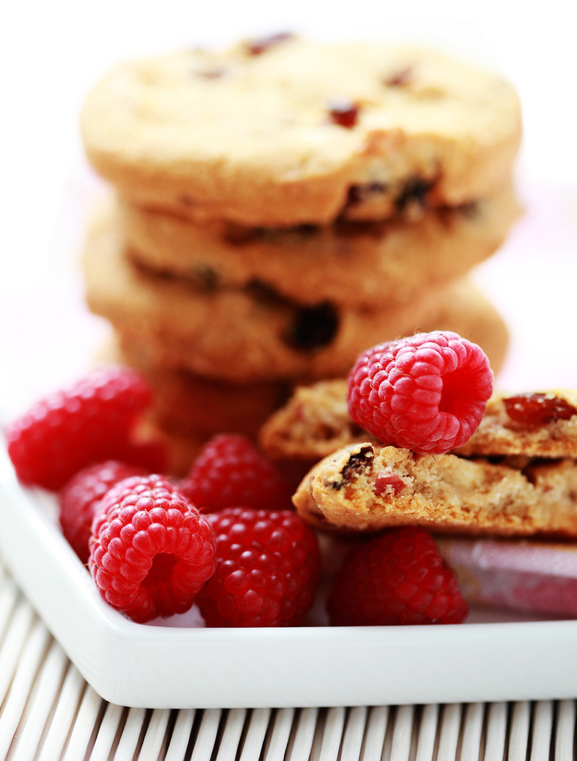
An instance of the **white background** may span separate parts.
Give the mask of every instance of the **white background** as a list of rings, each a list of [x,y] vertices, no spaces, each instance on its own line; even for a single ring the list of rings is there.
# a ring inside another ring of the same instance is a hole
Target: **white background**
[[[575,39],[577,4],[569,1],[529,2],[450,2],[350,0],[340,4],[310,0],[225,2],[165,0],[161,3],[109,1],[57,0],[53,2],[5,2],[0,13],[0,112],[2,243],[0,250],[0,403],[11,410],[36,393],[72,375],[87,363],[103,331],[103,323],[86,313],[76,261],[83,231],[88,176],[78,134],[78,112],[89,87],[112,65],[122,59],[196,45],[224,45],[239,38],[287,29],[317,38],[399,39],[406,41],[426,41],[478,57],[501,69],[519,88],[524,110],[525,136],[518,167],[519,191],[527,212],[500,253],[477,270],[477,279],[509,322],[513,339],[509,360],[499,381],[516,391],[577,384],[574,295],[577,282],[577,165],[575,101],[577,62]]]

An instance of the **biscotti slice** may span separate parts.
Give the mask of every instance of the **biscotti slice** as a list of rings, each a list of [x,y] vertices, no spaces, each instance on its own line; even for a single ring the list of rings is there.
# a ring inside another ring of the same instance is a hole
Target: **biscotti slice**
[[[82,136],[88,157],[95,169],[136,204],[166,210],[198,220],[223,219],[251,226],[289,226],[302,223],[327,224],[340,217],[380,219],[398,214],[414,217],[431,205],[458,205],[487,197],[509,177],[520,143],[522,129],[519,99],[515,89],[495,72],[430,49],[368,42],[337,44],[317,43],[287,35],[265,43],[250,41],[223,52],[196,49],[119,64],[90,92],[81,115]]]
[[[577,464],[569,459],[545,463],[541,460],[528,461],[523,469],[482,459],[470,460],[453,455],[418,455],[406,449],[381,446],[366,441],[343,448],[318,463],[303,480],[292,499],[301,517],[319,528],[348,532],[371,532],[394,526],[418,525],[430,531],[511,536],[552,535],[577,536]]]

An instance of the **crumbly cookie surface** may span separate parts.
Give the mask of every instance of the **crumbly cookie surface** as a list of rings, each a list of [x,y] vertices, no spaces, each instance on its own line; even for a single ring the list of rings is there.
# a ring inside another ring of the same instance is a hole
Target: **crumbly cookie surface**
[[[369,44],[318,44],[293,37],[259,50],[244,43],[225,53],[192,50],[156,58],[133,61],[117,66],[91,91],[81,114],[81,130],[88,158],[97,171],[137,204],[174,210],[198,220],[223,219],[250,225],[325,224],[342,215],[359,219],[380,219],[399,212],[418,216],[426,205],[457,205],[490,195],[509,174],[520,143],[521,123],[518,95],[499,75],[423,48]]]
[[[136,206],[122,199],[109,213],[117,215],[131,259],[159,273],[168,272],[200,285],[224,288],[243,288],[255,282],[265,283],[287,298],[311,305],[326,300],[342,304],[371,307],[386,303],[391,304],[405,303],[424,290],[442,285],[466,273],[498,249],[520,212],[512,186],[508,184],[493,196],[465,206],[428,209],[418,224],[396,218],[381,222],[364,222],[341,220],[331,225],[302,225],[290,228],[249,228],[220,221],[199,225],[181,217]]]
[[[288,402],[270,417],[261,429],[259,435],[260,445],[270,458],[276,460],[293,460],[313,464],[341,448],[356,443],[375,440],[358,426],[349,416],[347,405],[347,379],[332,379],[296,388]]]
[[[452,452],[463,457],[514,457],[520,463],[529,458],[577,458],[577,390],[560,388],[553,390],[513,394],[502,391],[495,392],[488,403],[480,425],[466,444]],[[295,390],[288,402],[268,419],[259,433],[262,445],[272,458],[316,462],[342,447],[355,443],[375,440],[351,421],[346,404],[347,382],[343,379],[335,379]]]
[[[161,277],[133,265],[128,259],[119,230],[102,220],[95,225],[83,257],[87,302],[92,311],[108,319],[120,335],[146,352],[154,364],[183,367],[199,375],[237,382],[298,378],[314,379],[345,375],[360,352],[374,344],[421,329],[434,330],[441,319],[457,323],[473,320],[492,310],[485,301],[478,307],[467,300],[464,315],[460,310],[457,292],[461,284],[438,290],[431,289],[420,299],[404,306],[371,310],[346,308],[326,302],[311,307],[278,297],[268,289],[232,290],[203,290],[192,287],[190,283],[169,276]],[[459,331],[459,324],[442,326]]]
[[[489,401],[481,424],[466,444],[454,451],[465,456],[514,456],[553,458],[577,457],[577,390],[564,388],[515,394],[501,391],[495,393]]]
[[[349,532],[364,532],[402,525],[418,525],[432,531],[522,536],[539,534],[577,536],[577,466],[573,460],[529,461],[522,470],[481,459],[469,460],[453,455],[417,455],[406,449],[380,446],[366,442],[345,447],[317,464],[304,479],[293,497],[297,510],[304,519],[319,527]]]

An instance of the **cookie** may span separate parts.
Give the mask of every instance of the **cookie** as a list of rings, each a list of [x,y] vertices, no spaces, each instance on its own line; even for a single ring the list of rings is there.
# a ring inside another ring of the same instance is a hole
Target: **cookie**
[[[302,463],[303,470],[302,474],[320,460],[339,449],[352,444],[376,440],[352,420],[348,412],[347,397],[347,379],[340,378],[321,381],[311,385],[297,387],[286,404],[270,416],[259,432],[259,444],[268,457],[276,461]]]
[[[362,430],[349,416],[347,405],[347,379],[342,378],[320,381],[311,385],[296,388],[288,402],[271,416],[262,427],[259,434],[261,446],[271,458],[281,462],[301,463],[309,467],[341,447],[357,442],[372,440],[371,436]],[[444,312],[430,330],[453,330],[481,346],[487,355],[494,373],[498,374],[504,358],[507,345],[508,335],[505,324],[480,293],[466,282],[458,288],[453,288],[443,307]],[[494,429],[495,424],[483,420],[477,434],[461,449],[467,453],[472,440],[482,436],[482,431]],[[511,451],[501,454],[518,454],[520,442],[516,448],[510,447]],[[488,402],[487,417],[493,408],[493,402]],[[488,452],[481,453],[491,453],[491,444],[487,444]],[[572,456],[567,451],[561,456]],[[546,440],[546,435],[541,435],[541,440]]]
[[[292,387],[284,381],[241,384],[232,384],[202,377],[181,368],[169,368],[149,363],[145,355],[129,342],[117,336],[106,348],[105,358],[131,367],[145,376],[153,392],[154,398],[150,418],[163,429],[202,439],[224,432],[242,433],[254,439],[264,422],[289,398]]]
[[[577,458],[577,389],[557,389],[517,394],[500,391],[494,394],[489,401],[483,418],[477,430],[465,445],[454,451],[465,456],[514,456],[552,458]]]
[[[90,93],[81,112],[81,131],[87,155],[95,169],[135,204],[172,211],[195,220],[224,219],[244,225],[269,227],[329,223],[338,218],[381,219],[398,214],[418,217],[430,205],[459,205],[490,196],[509,177],[521,139],[521,119],[518,95],[513,87],[493,72],[426,48],[369,43],[321,44],[283,35],[267,44],[247,42],[224,52],[192,50],[124,63],[114,68]]]
[[[122,337],[144,352],[152,364],[184,367],[196,374],[234,383],[293,378],[313,379],[345,375],[360,352],[372,345],[420,329],[437,329],[439,319],[469,320],[476,307],[467,302],[465,315],[453,310],[458,301],[456,290],[465,286],[453,286],[449,289],[430,289],[420,299],[399,307],[372,309],[341,308],[329,301],[310,306],[294,302],[261,285],[239,290],[207,290],[194,287],[191,283],[171,276],[161,277],[131,263],[127,258],[122,235],[105,220],[94,227],[83,257],[88,307],[95,313],[107,318]]]
[[[159,273],[168,272],[199,286],[218,288],[245,288],[254,283],[264,283],[286,298],[312,305],[325,300],[344,305],[368,306],[405,303],[423,290],[442,285],[466,273],[475,265],[486,259],[500,247],[519,214],[519,207],[510,184],[491,198],[461,207],[443,207],[428,210],[418,224],[397,219],[384,222],[362,222],[342,220],[328,226],[304,225],[291,228],[247,228],[220,221],[198,225],[176,216],[139,207],[121,200],[116,210],[131,259]]]
[[[166,471],[171,477],[182,478],[188,474],[194,461],[203,447],[211,437],[207,435],[196,435],[192,433],[186,433],[165,427],[149,416],[142,421],[141,428],[141,434],[146,441],[155,441],[161,443],[165,449],[167,462]]]
[[[416,455],[409,450],[364,442],[345,447],[318,463],[304,479],[292,499],[301,517],[317,527],[348,532],[370,532],[396,526],[417,525],[434,532],[487,534],[512,536],[553,535],[577,536],[577,465],[573,460],[529,461],[522,470],[483,459],[469,460],[453,455]]]

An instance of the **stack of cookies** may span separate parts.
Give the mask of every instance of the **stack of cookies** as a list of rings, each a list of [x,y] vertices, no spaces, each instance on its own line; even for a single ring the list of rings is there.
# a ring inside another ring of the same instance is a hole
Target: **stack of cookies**
[[[521,135],[520,103],[513,88],[493,73],[426,49],[365,44],[318,45],[286,34],[245,42],[226,52],[190,51],[119,65],[90,93],[82,113],[82,135],[89,160],[116,192],[94,225],[84,255],[88,307],[108,320],[114,329],[116,357],[147,375],[157,395],[152,424],[174,444],[176,470],[185,468],[199,446],[217,431],[235,431],[254,437],[264,421],[286,400],[295,386],[345,376],[359,353],[371,345],[420,330],[451,329],[482,345],[497,370],[506,351],[507,331],[499,314],[465,278],[473,267],[498,249],[519,212],[510,178]]]

